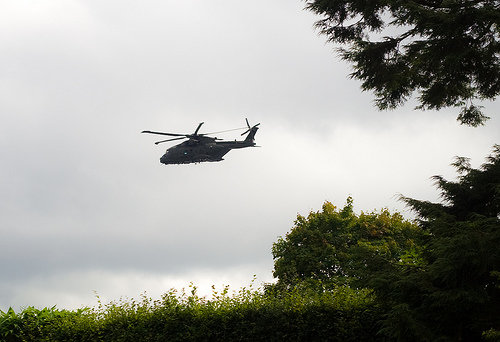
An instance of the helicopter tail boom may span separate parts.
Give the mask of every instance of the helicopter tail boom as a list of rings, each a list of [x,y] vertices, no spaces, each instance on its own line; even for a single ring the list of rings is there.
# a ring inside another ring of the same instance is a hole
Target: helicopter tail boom
[[[254,138],[256,133],[258,129],[258,127],[257,126],[253,126],[250,130],[247,136],[244,140],[244,142],[249,143],[255,144],[254,143]]]

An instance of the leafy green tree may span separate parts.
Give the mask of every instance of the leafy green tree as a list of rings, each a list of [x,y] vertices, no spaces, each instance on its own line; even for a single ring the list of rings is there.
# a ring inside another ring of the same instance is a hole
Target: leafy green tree
[[[331,203],[325,202],[321,212],[312,212],[306,217],[298,215],[293,228],[288,232],[284,238],[280,237],[277,242],[273,244],[272,252],[274,260],[273,276],[279,279],[275,287],[279,289],[288,289],[300,286],[313,287],[317,285],[328,288],[339,285],[350,285],[354,287],[361,288],[365,286],[372,274],[386,264],[384,260],[418,262],[418,245],[414,242],[421,234],[421,230],[414,224],[406,220],[398,213],[391,214],[386,208],[379,213],[374,212],[365,214],[356,215],[353,210],[353,200],[349,197],[345,206],[339,210]]]
[[[362,81],[362,89],[374,91],[377,106],[381,109],[395,108],[405,102],[414,92],[418,92],[419,109],[439,109],[445,107],[462,107],[457,120],[463,124],[474,126],[482,125],[489,118],[483,114],[480,106],[473,104],[474,100],[495,99],[500,91],[500,65],[499,61],[500,45],[500,4],[498,0],[413,0],[409,1],[393,0],[305,0],[307,9],[323,17],[316,24],[321,34],[326,35],[329,42],[339,43],[347,47],[340,50],[342,58],[352,63],[354,71],[351,76]]]
[[[498,335],[500,327],[500,147],[497,145],[485,164],[478,169],[471,168],[467,158],[458,158],[454,165],[459,173],[458,181],[448,181],[439,176],[434,177],[443,199],[443,203],[434,203],[407,198],[403,198],[412,209],[417,213],[421,227],[427,233],[421,256],[423,262],[416,267],[393,265],[392,272],[385,270],[373,278],[371,284],[377,295],[391,307],[385,323],[384,332],[402,341],[416,340],[421,341],[451,340],[456,341],[475,341],[481,339],[481,335],[490,339]]]

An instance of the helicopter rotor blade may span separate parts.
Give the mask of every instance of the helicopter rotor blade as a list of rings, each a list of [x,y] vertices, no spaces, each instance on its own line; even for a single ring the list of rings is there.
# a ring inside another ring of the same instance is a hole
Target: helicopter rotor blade
[[[155,134],[160,135],[173,136],[184,137],[188,136],[186,134],[182,134],[168,133],[163,132],[149,131],[142,131],[141,133]]]
[[[196,129],[193,135],[195,135],[193,136],[199,135],[197,134],[200,128],[204,123],[205,122],[201,122]]]
[[[180,140],[182,139],[186,139],[186,137],[178,137],[176,138],[168,139],[160,141],[155,142],[156,145],[158,145],[158,144],[170,141]]]
[[[240,127],[242,128],[237,128],[226,130],[214,132],[207,133],[201,134],[199,135],[210,135],[215,134],[228,132],[233,131],[246,129],[246,127]]]

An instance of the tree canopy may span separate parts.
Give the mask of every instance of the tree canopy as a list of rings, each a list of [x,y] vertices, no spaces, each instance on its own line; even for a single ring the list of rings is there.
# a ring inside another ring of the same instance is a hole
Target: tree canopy
[[[298,215],[294,226],[284,238],[279,238],[277,242],[273,244],[272,253],[275,261],[273,274],[278,279],[277,288],[288,289],[305,283],[309,285],[321,283],[321,286],[329,288],[340,285],[348,285],[356,287],[365,287],[374,271],[385,265],[386,260],[396,261],[413,259],[417,247],[415,240],[422,234],[418,226],[406,220],[398,213],[391,214],[387,209],[377,212],[356,214],[353,210],[353,200],[349,197],[343,209],[337,209],[331,202],[325,202],[321,212],[312,212],[306,217]]]
[[[354,71],[350,76],[362,81],[362,89],[373,91],[376,97],[376,105],[381,109],[395,108],[408,100],[414,92],[418,92],[419,109],[439,109],[445,107],[462,107],[457,121],[474,127],[483,124],[488,118],[473,100],[494,100],[500,92],[500,66],[499,62],[500,44],[500,2],[496,0],[416,0],[409,1],[393,0],[305,0],[307,9],[323,17],[315,24],[321,34],[326,35],[329,42],[342,44],[344,48],[339,49],[342,58],[352,63]]]

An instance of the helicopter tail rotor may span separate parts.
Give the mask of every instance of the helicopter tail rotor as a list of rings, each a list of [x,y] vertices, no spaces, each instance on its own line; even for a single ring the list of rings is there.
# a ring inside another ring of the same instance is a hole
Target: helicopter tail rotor
[[[247,118],[245,118],[248,129],[243,133],[241,134],[242,136],[248,133],[254,128],[255,128],[261,124],[259,123],[253,126],[250,126],[250,125]]]

